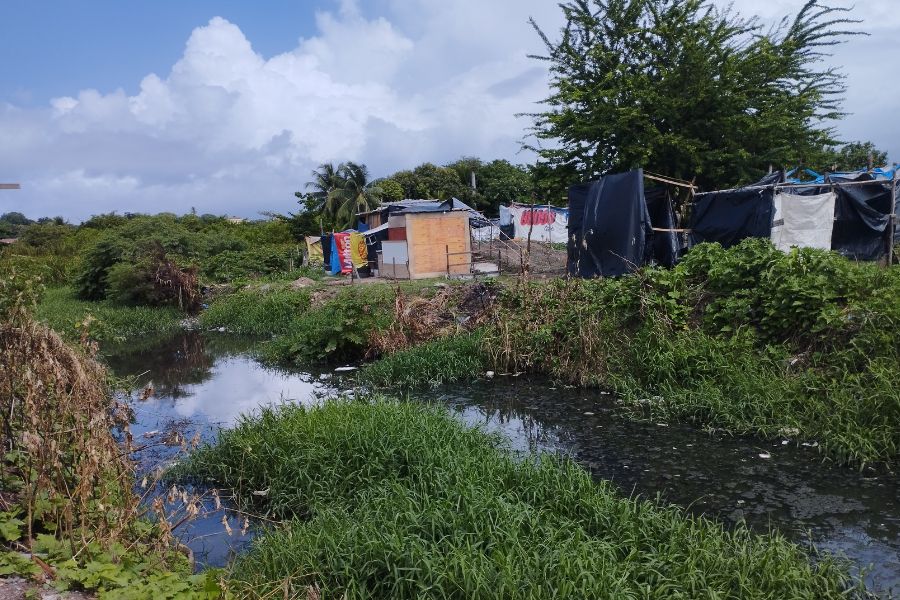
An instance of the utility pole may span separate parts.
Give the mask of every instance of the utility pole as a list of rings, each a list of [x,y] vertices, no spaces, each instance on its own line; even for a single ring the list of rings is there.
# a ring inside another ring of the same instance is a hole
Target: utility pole
[[[0,183],[0,190],[17,190],[21,189],[21,187],[19,183]]]

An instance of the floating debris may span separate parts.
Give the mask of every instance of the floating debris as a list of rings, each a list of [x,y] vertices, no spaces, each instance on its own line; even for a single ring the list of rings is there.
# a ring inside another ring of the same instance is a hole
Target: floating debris
[[[767,459],[771,458],[771,454],[767,452],[763,452],[758,454],[759,458],[763,459]]]
[[[346,372],[353,371],[357,369],[357,367],[353,366],[344,366],[342,367],[338,367],[333,370],[336,372]]]

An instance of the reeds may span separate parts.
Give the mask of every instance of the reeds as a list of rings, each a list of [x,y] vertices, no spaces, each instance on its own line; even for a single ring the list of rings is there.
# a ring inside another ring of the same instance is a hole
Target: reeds
[[[247,554],[239,557],[232,571],[232,589],[251,597],[380,598],[841,598],[860,593],[841,566],[824,556],[814,566],[803,551],[777,534],[754,535],[742,526],[730,531],[715,523],[651,502],[624,498],[570,461],[553,458],[515,458],[502,448],[498,438],[461,424],[442,409],[375,399],[370,401],[334,401],[312,410],[297,406],[265,411],[220,434],[217,444],[199,450],[179,473],[236,489],[239,502],[248,510],[285,521],[262,535]]]

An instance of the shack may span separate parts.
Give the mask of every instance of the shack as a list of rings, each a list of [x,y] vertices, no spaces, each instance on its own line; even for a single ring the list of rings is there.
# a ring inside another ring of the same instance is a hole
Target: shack
[[[672,199],[665,186],[670,185],[693,188],[691,184],[644,173],[640,168],[624,173],[607,175],[598,180],[570,186],[568,194],[567,247],[567,267],[570,275],[580,277],[616,276],[631,272],[648,263],[673,267],[681,250]],[[664,184],[645,190],[644,178]]]
[[[415,279],[470,274],[472,270],[470,219],[475,211],[460,201],[452,199],[447,201],[431,200],[410,200],[385,204],[377,210],[359,214],[361,223],[370,229],[365,231],[370,257],[373,250],[376,254],[379,276],[402,279]],[[387,236],[382,238],[386,224]],[[382,235],[371,235],[376,232]]]
[[[773,173],[754,184],[740,188],[696,194],[691,217],[691,243],[716,242],[728,247],[748,237],[768,238],[781,250],[787,251],[792,247],[813,247],[833,250],[851,259],[863,261],[892,260],[892,246],[900,241],[900,233],[896,226],[900,203],[898,171],[896,167],[848,172],[819,174],[808,170],[804,172],[813,179],[805,181],[793,176],[794,171]]]

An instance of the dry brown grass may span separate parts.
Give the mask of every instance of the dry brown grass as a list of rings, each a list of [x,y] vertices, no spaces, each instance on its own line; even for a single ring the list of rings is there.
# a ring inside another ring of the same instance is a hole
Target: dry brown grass
[[[31,539],[36,523],[52,524],[76,545],[98,540],[118,538],[133,520],[138,501],[132,492],[133,468],[127,457],[131,441],[128,432],[128,410],[114,400],[106,384],[108,377],[105,368],[85,352],[65,344],[55,332],[24,315],[0,324],[0,411],[2,415],[2,444],[8,458],[2,462],[2,476],[8,490],[3,502],[6,509],[13,501],[26,509],[27,539]],[[112,432],[116,427],[125,433],[125,448],[118,444]]]

